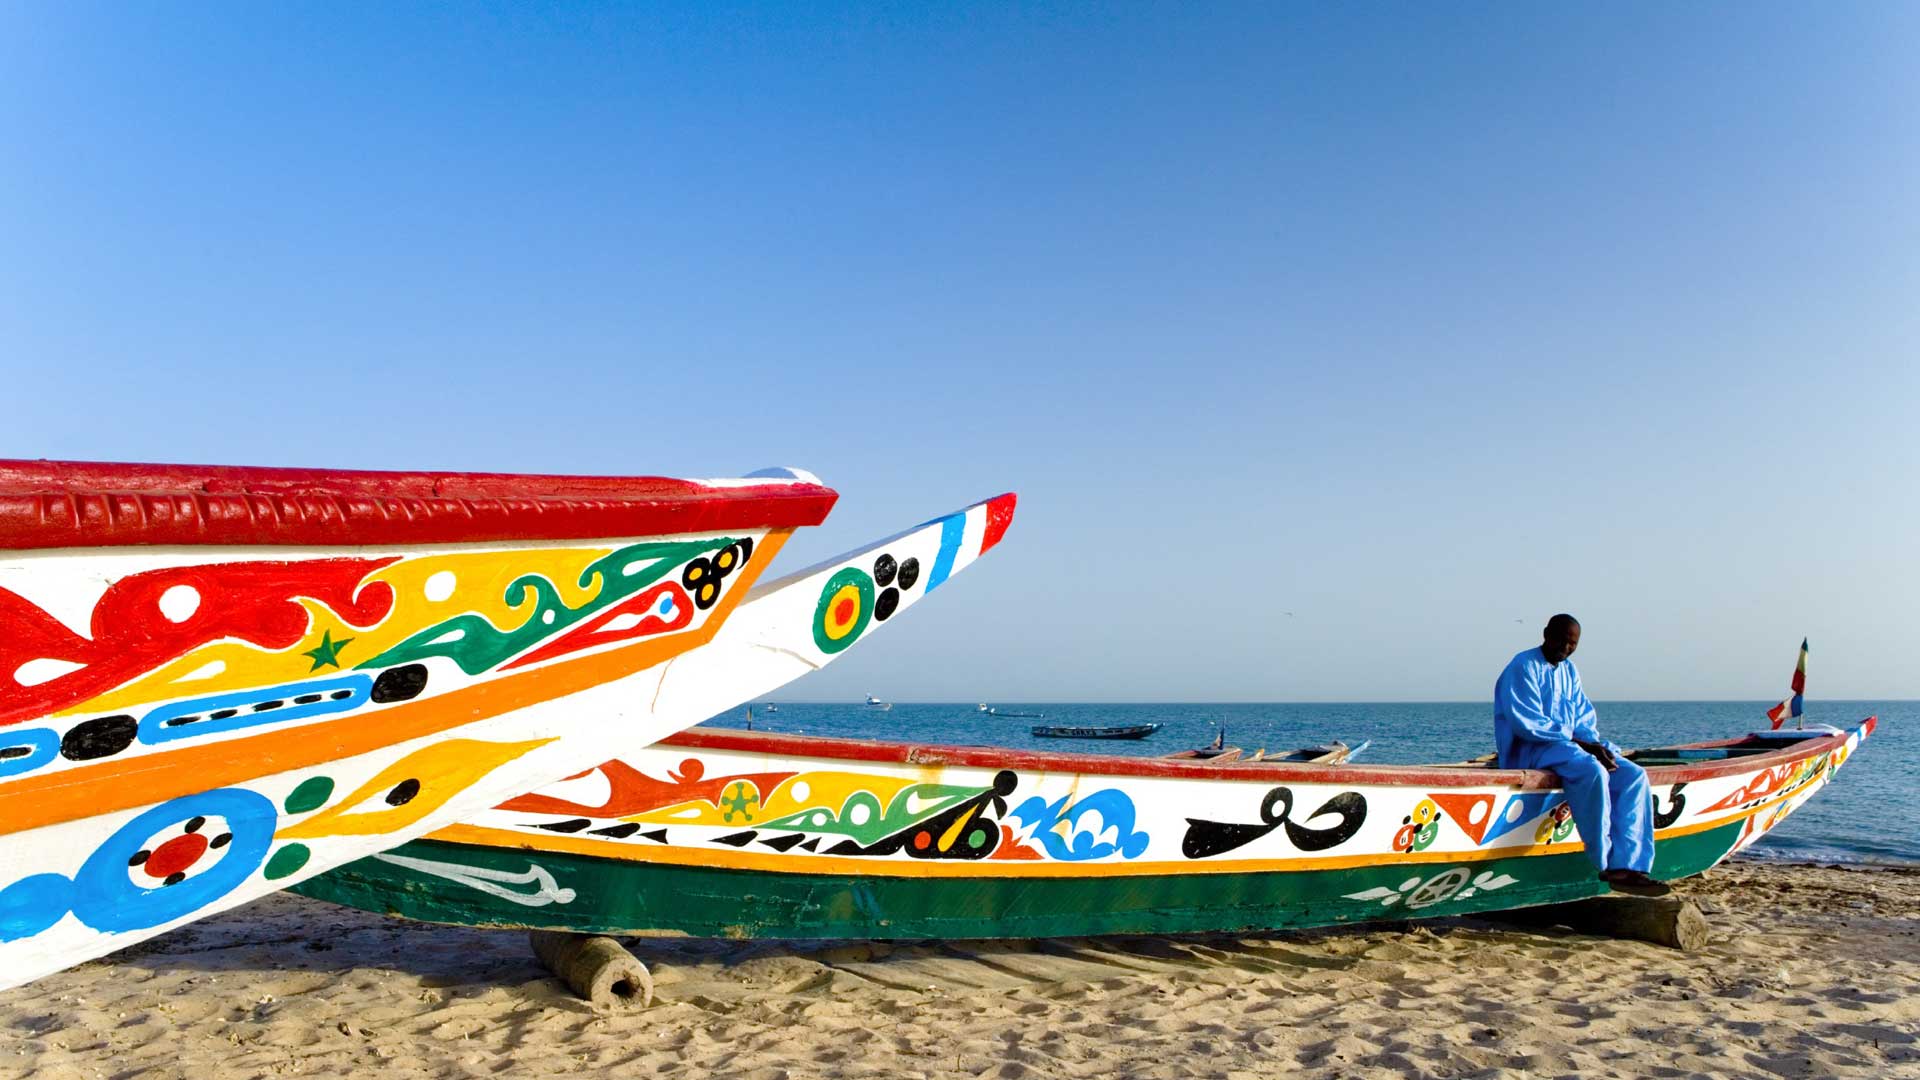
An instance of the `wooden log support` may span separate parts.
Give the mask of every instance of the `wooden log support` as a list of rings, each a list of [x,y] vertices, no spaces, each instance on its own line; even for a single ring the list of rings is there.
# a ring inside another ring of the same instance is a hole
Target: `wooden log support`
[[[650,1004],[653,994],[652,978],[645,965],[610,937],[533,929],[529,936],[533,951],[543,964],[558,977],[578,996],[598,1007],[645,1007]]]
[[[1690,952],[1706,946],[1710,935],[1709,924],[1695,903],[1680,896],[1638,897],[1619,894],[1559,904],[1488,913],[1490,918],[1532,926],[1564,925],[1582,932],[1609,937],[1644,941]]]

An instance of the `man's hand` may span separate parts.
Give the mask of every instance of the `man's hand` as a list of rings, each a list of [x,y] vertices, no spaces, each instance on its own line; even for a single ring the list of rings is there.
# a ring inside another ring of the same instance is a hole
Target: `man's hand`
[[[1575,740],[1576,745],[1585,752],[1597,758],[1604,769],[1610,772],[1617,768],[1617,761],[1612,751],[1604,743]]]

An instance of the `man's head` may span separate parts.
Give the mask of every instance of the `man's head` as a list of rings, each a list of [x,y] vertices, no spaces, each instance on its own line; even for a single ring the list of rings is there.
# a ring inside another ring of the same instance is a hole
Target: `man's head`
[[[1580,623],[1570,614],[1561,613],[1553,616],[1544,629],[1541,650],[1546,660],[1555,665],[1570,657],[1576,651],[1580,637]]]

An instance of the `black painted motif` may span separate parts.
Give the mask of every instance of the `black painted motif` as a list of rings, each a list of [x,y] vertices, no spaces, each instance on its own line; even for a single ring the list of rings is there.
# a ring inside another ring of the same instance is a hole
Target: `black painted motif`
[[[1659,805],[1659,797],[1656,791],[1649,795],[1653,802],[1655,828],[1668,828],[1684,813],[1686,800],[1683,790],[1687,782],[1683,781],[1674,784],[1671,790],[1671,801],[1668,809],[1662,810]]]
[[[549,831],[561,833],[577,833],[591,825],[592,821],[586,818],[576,818],[553,822],[530,823],[534,827]]]
[[[67,731],[61,742],[61,754],[70,760],[79,761],[92,760],[115,755],[126,749],[134,741],[138,728],[138,722],[130,715],[116,715],[86,720]]]
[[[1191,859],[1206,858],[1237,849],[1283,827],[1295,847],[1302,851],[1322,851],[1338,846],[1357,834],[1366,819],[1367,804],[1364,796],[1355,791],[1341,792],[1325,802],[1301,823],[1290,820],[1294,797],[1289,787],[1273,788],[1264,798],[1260,808],[1261,822],[1253,824],[1215,822],[1190,818],[1188,831],[1182,843],[1182,854]],[[1316,828],[1307,825],[1329,816],[1339,817],[1337,824]]]
[[[375,703],[388,703],[409,700],[419,695],[426,687],[428,680],[428,669],[423,664],[409,664],[382,672],[376,679],[370,692],[370,700]]]
[[[992,854],[1002,839],[999,818],[1007,814],[1006,798],[1017,786],[1017,776],[1012,770],[1000,770],[989,789],[938,814],[865,846],[851,839],[843,840],[826,851],[831,855],[884,856],[903,851],[914,858],[950,860],[979,860]],[[940,851],[938,840],[957,825],[961,828],[951,847]]]

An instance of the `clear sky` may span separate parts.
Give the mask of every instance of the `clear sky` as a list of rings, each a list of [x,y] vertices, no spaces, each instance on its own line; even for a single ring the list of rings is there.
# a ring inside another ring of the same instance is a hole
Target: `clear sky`
[[[1906,3],[1698,5],[868,5],[70,4],[0,4],[0,456],[324,466],[718,475],[784,463],[813,469],[843,494],[829,523],[788,547],[793,567],[1007,488],[1023,496],[1014,530],[987,562],[789,696],[918,700],[1356,700],[1477,698],[1554,610],[1583,619],[1582,675],[1595,698],[1778,698],[1802,635],[1813,639],[1812,695],[1920,698],[1920,5]]]

